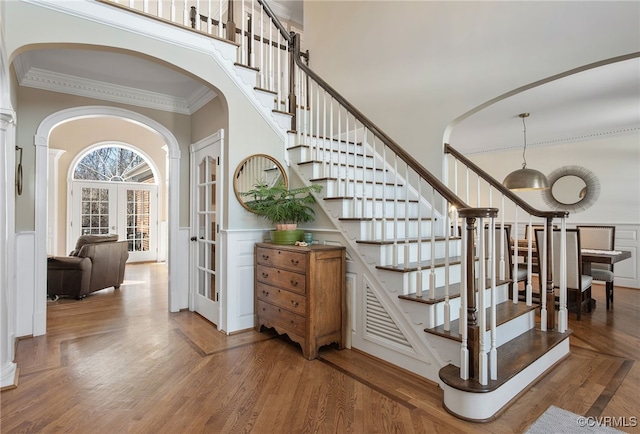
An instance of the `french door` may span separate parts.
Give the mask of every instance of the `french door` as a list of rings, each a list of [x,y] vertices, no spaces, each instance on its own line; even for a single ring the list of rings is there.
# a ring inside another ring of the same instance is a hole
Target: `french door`
[[[191,226],[192,260],[193,265],[191,278],[192,288],[191,308],[220,328],[220,311],[221,307],[219,269],[220,260],[219,237],[220,214],[218,201],[221,196],[221,186],[222,180],[219,171],[219,166],[222,141],[216,141],[191,145],[191,210],[192,222]]]
[[[157,260],[158,215],[157,210],[157,186],[150,184],[110,182],[73,181],[71,193],[72,213],[69,234],[69,246],[68,250],[73,248],[77,239],[80,235],[114,233],[119,235],[119,241],[128,241],[129,258],[128,262],[134,262],[153,261]]]

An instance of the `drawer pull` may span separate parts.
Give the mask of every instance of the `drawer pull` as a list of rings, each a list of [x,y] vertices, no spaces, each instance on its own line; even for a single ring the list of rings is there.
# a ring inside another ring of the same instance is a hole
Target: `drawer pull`
[[[294,280],[291,280],[290,282],[291,286],[296,287],[298,285],[298,281]]]
[[[293,300],[291,302],[294,307],[298,307],[299,303]]]
[[[269,275],[267,272],[263,272],[261,273],[263,278],[268,278],[268,274]]]
[[[295,265],[298,265],[299,261],[297,260],[291,259],[291,263]]]
[[[269,255],[262,254],[262,258],[265,260],[268,260],[269,259]]]
[[[262,291],[263,293],[263,295],[268,296],[269,294],[269,292],[264,290]]]

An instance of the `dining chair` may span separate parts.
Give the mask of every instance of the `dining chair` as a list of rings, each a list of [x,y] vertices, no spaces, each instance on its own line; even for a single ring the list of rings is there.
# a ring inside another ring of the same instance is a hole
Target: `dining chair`
[[[532,256],[532,273],[539,273],[536,238],[533,235],[535,230],[542,230],[546,227],[543,225],[531,225],[527,224],[525,231],[525,239],[529,240],[529,237],[533,237],[532,242],[533,255]],[[519,267],[524,269],[526,275],[527,263],[527,259],[525,256],[525,262]],[[557,229],[557,225],[553,225],[553,229]]]
[[[591,298],[592,277],[587,275],[582,275],[582,265],[580,235],[579,229],[566,229],[566,276],[567,294],[574,294],[577,320],[580,320],[582,312],[585,306],[590,313],[592,309]],[[561,229],[554,229],[551,237],[552,245],[549,249],[552,276],[554,289],[557,290],[560,286],[560,265],[561,257],[560,253],[561,243]],[[544,231],[540,229],[535,229],[535,236],[537,245],[544,246]],[[541,294],[546,293],[545,280],[544,276],[540,276],[539,282]],[[567,307],[569,310],[569,303],[567,299]]]
[[[580,233],[581,246],[583,249],[606,250],[614,250],[615,238],[615,226],[580,225],[576,227]],[[614,283],[614,275],[613,264],[601,264],[593,263],[591,266],[591,274],[593,280],[605,282],[606,294],[606,309],[609,309],[611,303],[613,303]]]
[[[513,278],[513,251],[511,235],[511,225],[504,225],[501,232],[501,225],[495,225],[495,241],[496,245],[495,252],[495,275],[498,280],[500,276],[500,264],[504,259],[504,279],[511,280],[509,294],[510,297],[513,292],[513,284],[517,285],[518,282],[526,280],[527,276],[527,270],[525,269],[518,268],[516,279]],[[489,230],[487,225],[485,225],[485,239],[487,239]],[[485,245],[485,254],[488,259],[488,242]],[[502,250],[499,248],[502,242]]]

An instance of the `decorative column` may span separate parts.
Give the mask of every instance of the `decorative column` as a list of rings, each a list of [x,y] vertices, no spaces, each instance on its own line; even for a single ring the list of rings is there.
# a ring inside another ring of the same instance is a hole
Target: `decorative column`
[[[54,149],[49,148],[48,171],[48,191],[47,212],[48,216],[47,223],[47,240],[46,249],[47,255],[56,255],[58,244],[58,232],[57,228],[58,222],[58,201],[59,184],[58,169],[59,159],[66,150]]]
[[[0,196],[0,202],[5,205],[0,213],[0,249],[3,253],[0,260],[0,388],[11,388],[16,387],[18,370],[14,362],[15,324],[15,271],[14,256],[15,244],[14,240],[15,222],[15,113],[11,110],[0,106],[0,177],[1,181]]]

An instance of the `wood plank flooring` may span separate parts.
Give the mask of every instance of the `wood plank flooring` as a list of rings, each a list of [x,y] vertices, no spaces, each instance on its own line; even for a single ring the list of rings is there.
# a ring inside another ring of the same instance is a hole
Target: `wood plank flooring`
[[[319,360],[304,360],[298,345],[268,332],[257,333],[253,330],[226,336],[194,312],[167,312],[166,267],[161,264],[129,265],[121,290],[106,289],[79,301],[65,299],[47,304],[48,332],[43,336],[18,340],[16,359],[20,372],[18,388],[0,393],[0,432],[6,433],[367,433],[522,433],[552,404],[578,414],[595,417],[623,417],[627,422],[640,417],[640,364],[640,291],[616,287],[613,309],[605,311],[603,286],[593,286],[598,307],[579,322],[570,315],[572,354],[513,403],[497,420],[480,425],[455,418],[442,408],[442,392],[436,384],[393,367],[356,350],[322,349]],[[640,427],[616,427],[630,433],[640,433]]]

